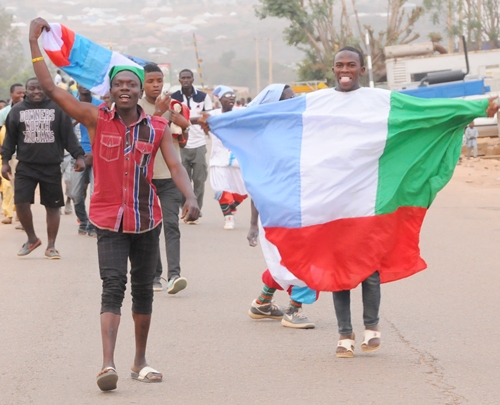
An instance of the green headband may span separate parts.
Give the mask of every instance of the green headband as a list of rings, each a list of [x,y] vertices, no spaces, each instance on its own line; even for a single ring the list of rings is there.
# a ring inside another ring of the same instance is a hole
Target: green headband
[[[138,77],[140,81],[141,87],[143,87],[144,81],[144,71],[142,68],[134,66],[113,66],[109,72],[110,82],[111,83],[116,75],[121,72],[125,71],[129,71],[133,73]]]

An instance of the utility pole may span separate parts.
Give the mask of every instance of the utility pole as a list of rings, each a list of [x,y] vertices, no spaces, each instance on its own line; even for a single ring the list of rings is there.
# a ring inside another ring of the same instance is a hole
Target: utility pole
[[[453,14],[453,5],[452,0],[448,0],[448,16],[447,21],[448,41],[448,51],[449,53],[453,53],[454,49],[452,33],[453,17],[452,12]]]
[[[195,52],[197,63],[198,71],[200,78],[200,82],[203,90],[204,88],[205,90],[204,83],[201,65],[202,60],[199,57],[198,53],[197,42],[196,37],[194,31],[193,34],[193,38],[195,50]]]
[[[268,47],[269,57],[268,55],[269,63],[269,84],[272,84],[273,82],[273,57],[272,40],[270,36],[268,39]]]
[[[478,30],[478,42],[477,47],[478,45],[478,50],[482,50],[482,32],[483,28],[482,21],[482,0],[478,0],[477,3],[478,17],[479,27],[477,28]]]
[[[259,51],[259,38],[254,38],[255,42],[255,46],[256,64],[256,79],[257,95],[260,91],[261,87],[260,68]]]
[[[372,63],[371,53],[370,40],[368,31],[366,31],[365,34],[365,40],[367,51],[367,61],[369,77],[369,87],[374,88],[373,72]]]

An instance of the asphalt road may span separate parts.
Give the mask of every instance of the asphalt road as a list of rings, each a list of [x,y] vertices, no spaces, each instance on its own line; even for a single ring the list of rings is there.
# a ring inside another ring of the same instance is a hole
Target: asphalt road
[[[164,383],[147,385],[129,378],[134,348],[130,295],[127,291],[116,351],[116,363],[119,376],[118,391],[101,393],[94,380],[102,362],[99,324],[100,290],[95,239],[78,236],[75,215],[62,216],[57,245],[63,260],[51,261],[44,259],[42,247],[21,260],[15,255],[25,240],[25,234],[7,225],[0,225],[0,360],[0,405],[43,404],[263,404],[454,404],[498,404],[500,395],[500,339],[498,314],[500,282],[497,248],[500,237],[500,189],[477,189],[455,180],[438,196],[423,226],[421,247],[429,269],[411,278],[383,286],[381,315],[382,347],[376,354],[363,354],[358,346],[354,359],[337,359],[334,354],[338,336],[331,295],[323,292],[318,302],[305,308],[305,313],[317,323],[315,330],[295,330],[282,327],[278,321],[253,321],[247,314],[250,303],[261,292],[260,276],[265,267],[260,248],[249,248],[245,239],[249,215],[249,205],[246,201],[237,214],[235,231],[224,231],[222,217],[208,190],[200,224],[195,226],[182,224],[182,273],[188,280],[188,288],[175,296],[159,293],[155,295],[154,311],[148,349],[148,362],[164,374]],[[353,321],[358,338],[363,335],[361,295],[358,288],[353,295]],[[46,244],[44,209],[37,204],[34,208],[36,229]],[[276,295],[278,304],[287,304],[287,295],[282,292]]]

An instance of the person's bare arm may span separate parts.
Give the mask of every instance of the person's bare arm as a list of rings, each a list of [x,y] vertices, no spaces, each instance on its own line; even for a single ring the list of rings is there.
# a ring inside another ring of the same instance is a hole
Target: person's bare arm
[[[186,199],[186,202],[182,209],[182,214],[181,218],[185,218],[186,221],[193,221],[199,218],[199,207],[190,182],[189,178],[185,169],[181,163],[177,152],[173,145],[172,136],[170,131],[167,126],[164,132],[160,147],[161,152],[166,163],[171,173],[172,178],[174,182]]]
[[[201,116],[197,119],[197,123],[198,123],[206,134],[208,134],[210,130],[210,129],[209,125],[207,121],[210,116],[208,113],[204,112],[202,112]]]
[[[84,103],[79,101],[70,93],[62,89],[55,85],[46,64],[43,59],[33,63],[33,69],[43,90],[46,95],[63,109],[71,117],[87,127],[91,143],[93,143],[94,134],[98,118],[98,107],[90,103]],[[41,35],[44,29],[50,32],[50,27],[46,20],[38,18],[31,21],[29,39],[32,59],[41,58],[42,54],[38,43],[38,39]]]
[[[250,246],[255,247],[258,243],[257,239],[259,234],[258,223],[259,213],[254,204],[253,199],[251,201],[251,213],[250,228],[247,237]]]
[[[180,113],[170,109],[170,121],[179,126],[182,130],[182,134],[177,137],[178,142],[180,148],[184,148],[188,142],[189,136],[189,132],[187,129],[190,125],[189,121]]]
[[[498,97],[494,97],[496,98],[491,98],[488,100],[489,102],[486,112],[487,116],[491,118],[499,111],[499,104],[497,103]]]

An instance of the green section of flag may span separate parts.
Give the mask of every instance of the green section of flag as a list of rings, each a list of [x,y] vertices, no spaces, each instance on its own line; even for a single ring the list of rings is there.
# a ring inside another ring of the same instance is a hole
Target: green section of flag
[[[488,100],[425,99],[408,96],[397,92],[391,92],[391,106],[388,122],[388,137],[384,152],[379,160],[379,176],[375,211],[377,215],[391,213],[401,206],[429,207],[436,195],[450,180],[459,157],[465,128],[475,118],[485,116]]]

